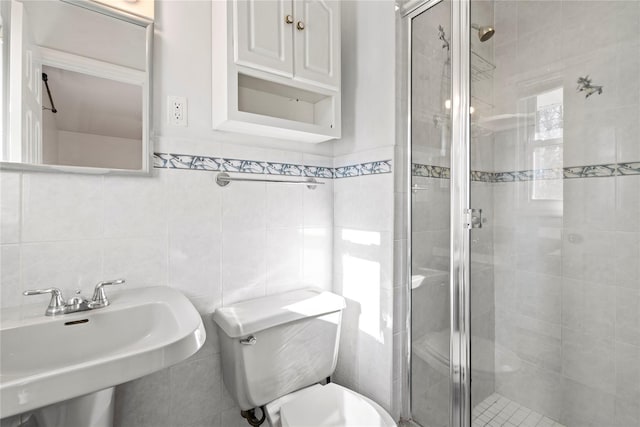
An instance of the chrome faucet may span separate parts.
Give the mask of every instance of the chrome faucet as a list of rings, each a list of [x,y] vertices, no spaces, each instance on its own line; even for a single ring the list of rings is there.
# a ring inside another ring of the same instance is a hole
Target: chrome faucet
[[[116,280],[104,281],[96,284],[93,296],[91,300],[84,298],[80,295],[80,291],[77,291],[75,296],[65,302],[60,289],[54,287],[46,289],[27,290],[22,293],[26,296],[37,295],[51,293],[51,299],[45,313],[46,316],[53,316],[61,314],[65,314],[107,307],[110,303],[104,290],[104,286],[111,285],[117,285],[125,283],[125,279],[118,279]]]

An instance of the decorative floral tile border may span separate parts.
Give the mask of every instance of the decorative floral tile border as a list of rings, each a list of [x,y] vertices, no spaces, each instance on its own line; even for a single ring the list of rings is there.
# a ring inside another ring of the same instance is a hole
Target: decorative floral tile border
[[[499,172],[471,171],[471,180],[477,182],[512,182],[542,180],[604,177],[630,175],[636,175],[640,174],[640,162],[630,162],[628,163],[623,163],[570,167],[554,169],[545,169]],[[419,177],[439,178],[450,179],[450,168],[446,167],[420,164],[413,163],[412,166],[412,175]]]
[[[476,182],[489,182],[487,183],[495,182],[495,173],[491,172],[479,171],[473,171],[472,169],[471,174],[471,181]]]
[[[245,160],[203,156],[189,155],[166,153],[154,153],[154,167],[159,168],[201,170],[206,171],[229,172],[294,176],[324,178],[333,179],[333,169],[328,167],[312,166],[282,163],[261,161]]]
[[[218,157],[165,153],[154,153],[154,168],[161,168],[198,170],[209,171],[277,175],[335,179],[388,173],[392,172],[392,160],[375,161],[333,168],[329,167],[260,161],[233,159]],[[505,182],[514,182],[538,180],[608,177],[640,174],[640,162],[621,163],[568,167],[561,169],[545,169],[499,172],[471,171],[471,180],[475,182],[486,182],[490,183]],[[412,175],[419,177],[450,179],[450,167],[412,163]]]
[[[618,175],[636,175],[640,174],[640,162],[632,162],[630,163],[619,163],[617,169]]]
[[[562,179],[563,175],[562,169],[539,169],[537,170],[509,171],[510,172],[495,172],[493,182],[511,182],[526,181],[539,180]]]
[[[564,168],[564,178],[570,179],[573,178],[581,178],[604,177],[611,177],[617,175],[618,165],[616,164],[609,164],[605,165],[592,165],[586,166],[570,167]]]
[[[391,160],[383,160],[381,161],[377,161],[338,167],[334,168],[334,176],[336,179],[341,178],[369,175],[390,173],[392,171]]]
[[[274,162],[222,158],[216,157],[166,153],[154,153],[154,168],[196,170],[220,172],[228,172],[307,177],[334,179],[388,173],[392,172],[391,160],[369,162],[335,168]]]
[[[437,178],[450,179],[450,168],[448,167],[412,163],[412,176],[416,176],[433,178]]]
[[[640,162],[630,162],[626,163],[622,163],[587,166],[564,168],[564,178],[579,178],[602,177],[620,176],[629,175],[636,175],[640,174]]]
[[[414,176],[434,178],[450,179],[450,168],[441,166],[428,165],[413,163],[412,166],[412,175]],[[471,171],[471,180],[477,182],[494,182],[494,173],[481,171]]]

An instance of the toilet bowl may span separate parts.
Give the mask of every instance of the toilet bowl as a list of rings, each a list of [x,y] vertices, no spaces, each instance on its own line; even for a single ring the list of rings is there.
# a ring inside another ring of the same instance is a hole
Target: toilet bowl
[[[375,402],[345,387],[332,383],[321,385],[334,371],[337,363],[338,345],[342,310],[346,307],[344,298],[333,293],[312,289],[304,289],[250,300],[217,309],[212,317],[218,326],[224,382],[227,389],[251,424],[255,425],[262,420],[247,414],[263,413],[272,427],[396,427],[395,423],[389,414]]]
[[[317,384],[287,395],[266,405],[267,419],[272,427],[314,427],[318,426],[329,427],[396,427],[395,423],[389,414],[380,406],[366,397],[334,383],[323,385]]]

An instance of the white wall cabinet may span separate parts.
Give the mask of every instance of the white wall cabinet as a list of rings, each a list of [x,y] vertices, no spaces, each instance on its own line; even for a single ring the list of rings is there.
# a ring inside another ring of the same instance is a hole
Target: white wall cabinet
[[[293,78],[293,45],[292,24],[285,21],[288,16],[293,23],[293,6],[291,0],[236,0],[234,3],[233,24],[235,28],[234,51],[236,64],[247,66]]]
[[[297,18],[295,25],[294,50],[294,76],[299,79],[320,84],[325,84],[329,87],[338,88],[340,83],[340,36],[339,3],[319,0],[294,0],[294,13]]]
[[[216,129],[310,142],[319,142],[340,137],[340,5],[338,1],[316,0],[228,0],[213,2],[213,125]]]

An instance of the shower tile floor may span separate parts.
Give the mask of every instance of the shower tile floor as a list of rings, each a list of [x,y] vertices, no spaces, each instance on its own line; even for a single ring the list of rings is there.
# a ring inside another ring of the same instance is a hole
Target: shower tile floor
[[[472,427],[565,427],[565,426],[541,414],[519,404],[496,393],[494,393],[476,406],[473,410],[473,420]]]

